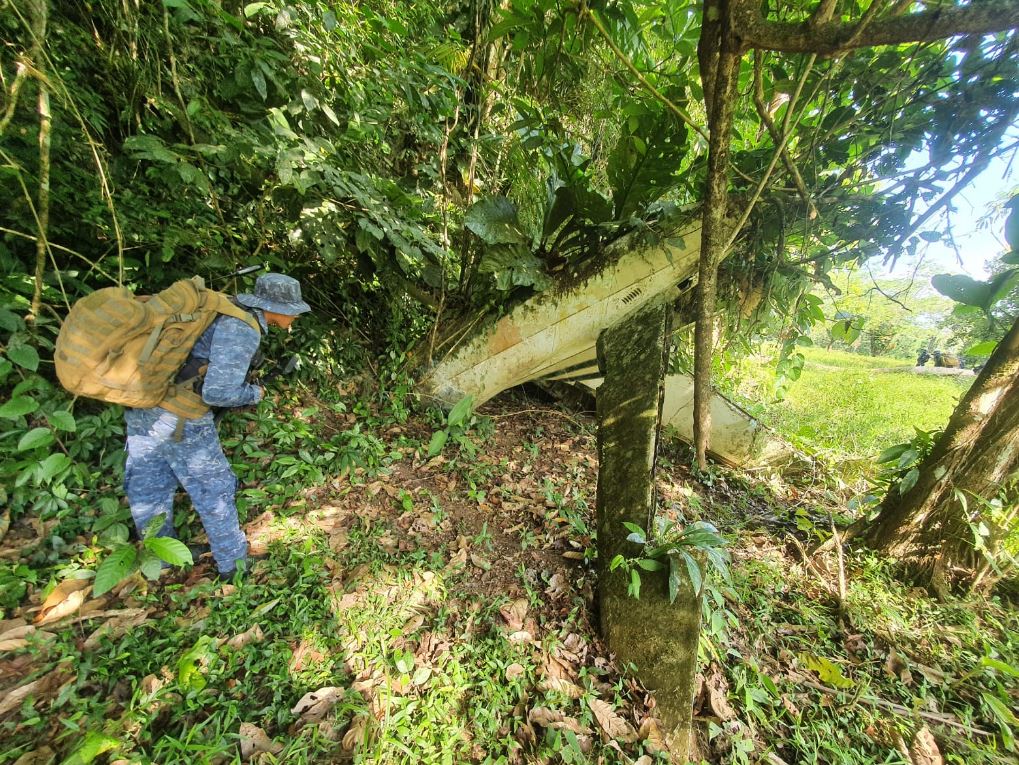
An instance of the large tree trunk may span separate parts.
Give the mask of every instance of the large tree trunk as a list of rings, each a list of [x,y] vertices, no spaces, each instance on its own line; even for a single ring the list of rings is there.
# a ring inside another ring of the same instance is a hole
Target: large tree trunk
[[[718,265],[725,256],[730,229],[725,223],[728,208],[729,154],[738,85],[741,52],[734,38],[727,18],[728,4],[715,0],[709,0],[705,5],[705,22],[698,50],[710,134],[707,178],[702,218],[702,235],[697,288],[697,317],[695,329],[693,434],[697,465],[702,470],[707,469],[707,453],[711,428],[711,369],[714,346],[714,321]]]
[[[866,543],[896,556],[918,569],[923,581],[943,593],[952,581],[971,579],[979,562],[970,523],[979,509],[978,499],[990,499],[1000,491],[1004,482],[1019,466],[1019,324],[1017,320],[954,412],[945,431],[919,469],[919,477],[915,485],[902,495],[894,486],[883,501],[879,515],[863,534]],[[968,497],[965,504],[958,500],[957,491]]]

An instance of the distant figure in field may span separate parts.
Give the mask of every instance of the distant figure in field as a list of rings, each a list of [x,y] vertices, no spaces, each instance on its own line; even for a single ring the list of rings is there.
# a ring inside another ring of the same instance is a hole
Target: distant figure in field
[[[916,366],[923,367],[931,359],[931,355],[927,348],[923,347],[920,351],[917,359]]]
[[[961,364],[958,357],[949,353],[944,353],[938,350],[934,350],[934,367],[953,368],[961,368]]]

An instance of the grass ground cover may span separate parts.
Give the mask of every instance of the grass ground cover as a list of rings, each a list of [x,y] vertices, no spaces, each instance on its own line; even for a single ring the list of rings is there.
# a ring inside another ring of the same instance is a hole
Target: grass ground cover
[[[409,763],[641,763],[662,762],[651,694],[613,661],[593,629],[596,450],[592,420],[504,395],[471,420],[465,441],[429,460],[426,446],[444,418],[430,410],[409,411],[405,398],[365,388],[330,403],[303,391],[271,413],[237,418],[224,440],[244,472],[247,531],[255,549],[270,553],[245,583],[213,583],[207,560],[148,582],[137,573],[102,599],[90,597],[89,577],[104,549],[98,535],[66,540],[75,557],[47,568],[37,563],[38,529],[52,534],[60,528],[17,521],[0,554],[38,567],[39,574],[0,625],[0,763],[404,762]],[[701,760],[710,763],[778,762],[903,763],[929,735],[950,762],[994,765],[1013,761],[1019,615],[994,602],[959,601],[940,605],[896,582],[890,569],[865,555],[846,559],[846,591],[840,593],[837,558],[804,564],[796,551],[826,529],[829,498],[821,492],[753,481],[723,469],[694,478],[682,446],[662,454],[659,493],[662,509],[681,519],[713,521],[732,542],[732,581],[710,583],[701,645],[703,689],[696,702]]]
[[[838,351],[804,348],[806,362],[800,377],[789,389],[784,401],[768,403],[772,381],[766,366],[747,367],[748,377],[740,391],[755,403],[755,411],[763,420],[783,434],[815,451],[820,450],[842,458],[856,460],[872,458],[889,446],[909,440],[915,433],[914,428],[929,431],[943,428],[961,396],[972,382],[972,377],[940,377],[891,372],[873,372],[873,368],[910,367],[909,362],[883,357],[869,357]]]

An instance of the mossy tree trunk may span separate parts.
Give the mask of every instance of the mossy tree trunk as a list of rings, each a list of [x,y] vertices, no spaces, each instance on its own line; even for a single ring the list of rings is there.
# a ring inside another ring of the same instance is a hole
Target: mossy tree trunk
[[[653,527],[655,500],[654,480],[671,325],[671,307],[651,304],[601,334],[598,343],[598,359],[604,379],[597,396],[599,467],[597,506],[600,622],[602,634],[621,665],[634,663],[638,677],[654,692],[674,763],[686,763],[690,755],[693,699],[700,623],[700,601],[689,585],[682,587],[675,603],[669,603],[667,573],[641,571],[640,599],[628,596],[628,578],[608,569],[615,555],[638,556],[642,548],[626,539],[628,532],[623,523],[631,522],[650,532]]]

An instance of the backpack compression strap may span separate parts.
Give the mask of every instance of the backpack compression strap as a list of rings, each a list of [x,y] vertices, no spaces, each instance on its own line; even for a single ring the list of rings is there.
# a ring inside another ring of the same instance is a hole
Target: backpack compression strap
[[[201,375],[169,385],[165,398],[158,405],[180,417],[179,428],[183,427],[182,423],[183,419],[197,419],[210,411],[210,407],[205,403],[200,394],[196,393],[194,388]],[[222,293],[210,292],[208,309],[243,321],[255,330],[261,338],[262,330],[256,318],[244,308],[236,305]]]

